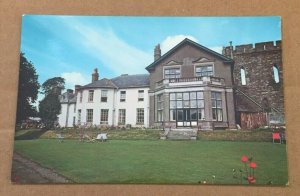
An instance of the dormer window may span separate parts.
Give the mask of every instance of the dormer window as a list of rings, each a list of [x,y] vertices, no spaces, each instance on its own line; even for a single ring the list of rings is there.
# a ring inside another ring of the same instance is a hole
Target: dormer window
[[[203,65],[199,66],[196,66],[195,71],[195,75],[196,77],[209,76],[213,76],[213,65]]]
[[[175,67],[177,68],[173,67],[175,68],[164,68],[164,77],[165,79],[180,78],[181,76],[181,72],[180,67]]]

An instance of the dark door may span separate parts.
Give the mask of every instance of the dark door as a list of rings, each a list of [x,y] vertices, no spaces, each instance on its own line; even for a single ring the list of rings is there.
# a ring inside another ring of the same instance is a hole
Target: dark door
[[[177,126],[180,127],[189,127],[191,126],[190,115],[190,109],[179,109],[181,110],[177,110]]]

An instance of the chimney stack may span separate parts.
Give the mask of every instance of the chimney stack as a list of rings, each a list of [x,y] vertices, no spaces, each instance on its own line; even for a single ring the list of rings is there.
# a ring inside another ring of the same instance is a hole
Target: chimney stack
[[[155,61],[161,57],[161,53],[160,44],[159,44],[155,46],[154,53],[154,61]]]
[[[71,89],[67,89],[67,93],[69,94],[73,94],[74,91]]]
[[[98,70],[99,69],[95,68],[93,73],[92,74],[92,82],[98,81],[99,77]]]
[[[75,93],[76,95],[79,91],[81,87],[81,85],[75,85]]]

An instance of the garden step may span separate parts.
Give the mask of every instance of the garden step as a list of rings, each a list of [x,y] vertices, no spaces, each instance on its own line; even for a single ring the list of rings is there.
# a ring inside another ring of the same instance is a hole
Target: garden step
[[[187,128],[188,129],[184,128],[186,129],[173,129],[169,131],[167,135],[167,139],[172,140],[192,140],[196,139],[197,135],[197,130],[195,130]]]

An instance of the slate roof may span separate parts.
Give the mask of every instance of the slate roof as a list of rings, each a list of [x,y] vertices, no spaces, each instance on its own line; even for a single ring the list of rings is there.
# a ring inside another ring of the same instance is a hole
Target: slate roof
[[[116,85],[112,83],[112,81],[106,78],[103,78],[103,79],[96,81],[86,85],[82,86],[81,89],[86,88],[100,88],[98,87],[105,88],[117,88],[117,86]]]
[[[123,74],[123,75],[110,79],[106,79],[106,78],[96,81],[81,87],[81,89],[90,88],[116,88],[125,88],[144,87],[149,87],[150,83],[149,78],[149,74],[141,74],[133,75]]]
[[[66,92],[62,94],[62,96],[61,94],[59,98],[61,103],[76,103],[77,96],[75,96],[77,95],[72,93]]]
[[[227,57],[212,50],[197,43],[187,38],[186,38],[170,50],[148,66],[146,68],[147,71],[149,71],[154,68],[157,64],[169,56],[173,53],[179,48],[185,45],[185,44],[189,44],[195,46],[195,47],[205,51],[223,60],[224,62],[233,63],[233,61],[232,59]]]
[[[149,74],[145,74],[129,75],[124,74],[124,75],[119,76],[111,79],[112,82],[119,88],[125,88],[142,87],[149,87],[150,83],[149,76]]]

